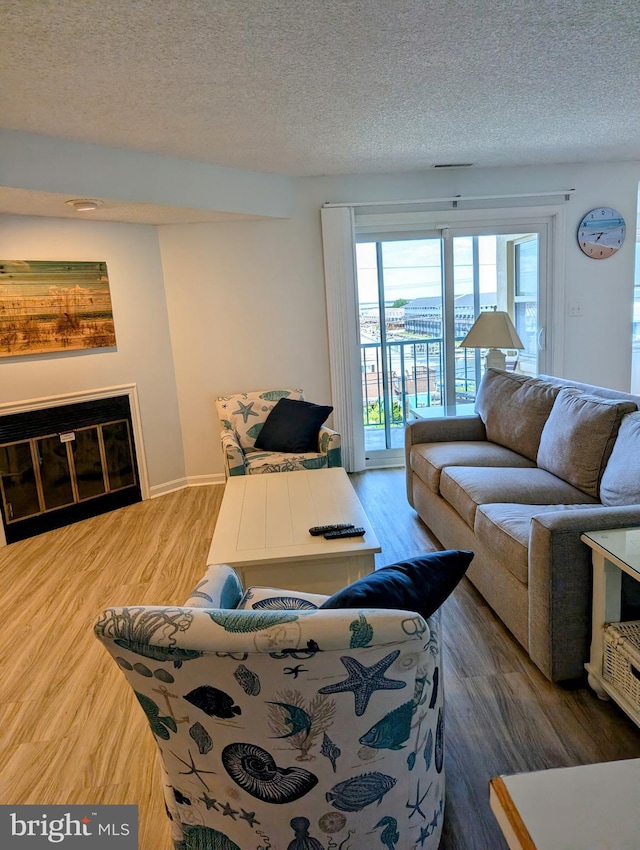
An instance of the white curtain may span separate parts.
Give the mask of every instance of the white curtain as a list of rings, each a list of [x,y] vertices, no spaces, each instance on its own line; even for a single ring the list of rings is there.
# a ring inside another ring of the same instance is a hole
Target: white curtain
[[[341,434],[343,466],[349,472],[359,471],[365,468],[364,436],[362,420],[362,386],[356,284],[355,236],[353,208],[347,207],[329,207],[321,210],[325,282],[329,340],[331,383],[334,427]]]

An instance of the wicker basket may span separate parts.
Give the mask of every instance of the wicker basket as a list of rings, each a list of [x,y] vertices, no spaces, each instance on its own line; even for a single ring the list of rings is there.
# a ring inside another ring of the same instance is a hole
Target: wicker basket
[[[612,684],[636,709],[640,710],[640,621],[610,623],[604,627],[604,641],[603,678]]]

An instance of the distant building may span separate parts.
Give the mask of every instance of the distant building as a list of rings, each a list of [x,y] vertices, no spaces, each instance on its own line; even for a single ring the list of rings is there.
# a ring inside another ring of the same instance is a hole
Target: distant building
[[[414,299],[404,306],[405,318],[404,327],[406,331],[416,335],[443,337],[442,312],[442,299],[438,296]],[[455,337],[460,338],[466,335],[475,320],[474,307],[474,297],[471,293],[454,298],[454,315]],[[480,293],[480,310],[494,309],[497,305],[497,293]]]

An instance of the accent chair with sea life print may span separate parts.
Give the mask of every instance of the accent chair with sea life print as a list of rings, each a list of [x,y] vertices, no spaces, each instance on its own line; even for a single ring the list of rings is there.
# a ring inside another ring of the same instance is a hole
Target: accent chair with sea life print
[[[301,423],[291,416],[290,433],[294,435],[304,428],[303,439],[297,451],[264,450],[259,447],[261,433],[269,415],[281,399],[304,402],[306,409],[301,406],[301,410],[308,413],[309,408],[323,409],[304,401],[302,389],[276,389],[274,390],[249,392],[220,397],[216,401],[216,410],[222,426],[221,437],[226,477],[237,475],[315,469],[341,466],[341,435],[320,423],[314,428],[308,445],[308,418]],[[329,415],[331,408],[327,408],[321,422]]]
[[[166,804],[175,850],[437,850],[442,830],[445,788],[443,761],[444,719],[439,614],[426,620],[412,612],[400,610],[318,609],[325,596],[268,588],[244,589],[231,566],[211,566],[183,607],[132,606],[106,609],[98,618],[94,629],[133,689],[159,749]]]

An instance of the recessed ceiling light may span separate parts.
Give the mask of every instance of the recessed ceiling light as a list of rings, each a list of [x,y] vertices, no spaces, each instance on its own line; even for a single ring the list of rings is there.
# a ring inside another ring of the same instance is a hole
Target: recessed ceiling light
[[[82,212],[93,211],[103,202],[97,199],[71,199],[66,201],[66,204],[73,207],[75,211]]]

